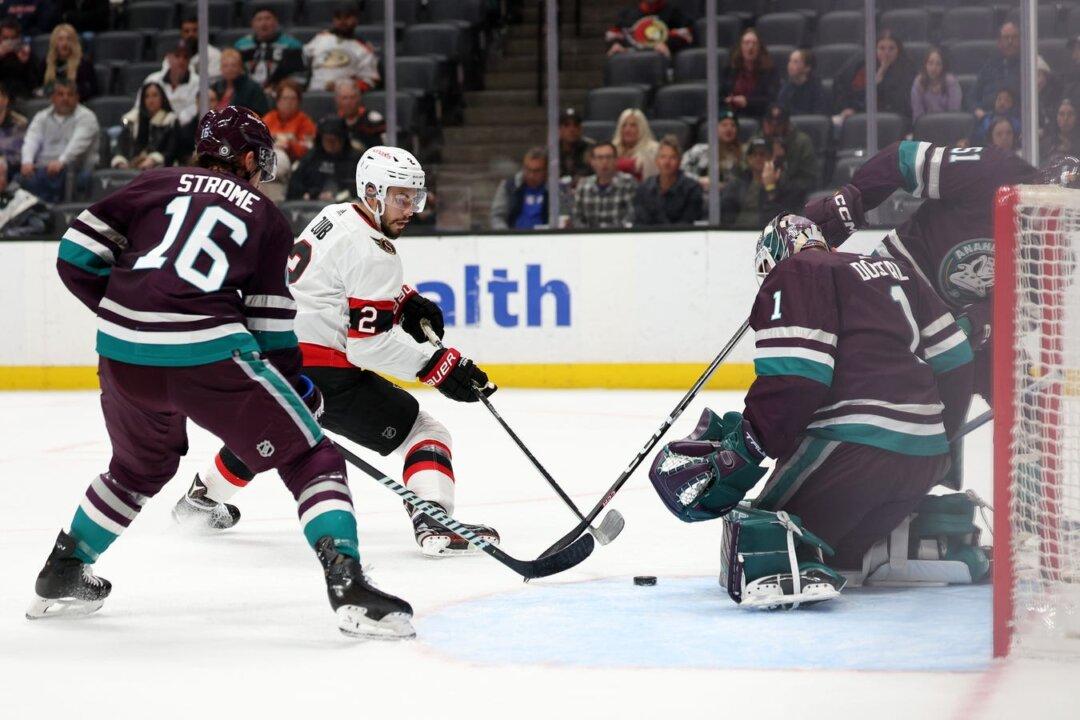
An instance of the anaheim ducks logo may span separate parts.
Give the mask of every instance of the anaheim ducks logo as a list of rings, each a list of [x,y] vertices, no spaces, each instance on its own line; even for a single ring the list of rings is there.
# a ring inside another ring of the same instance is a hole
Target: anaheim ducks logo
[[[396,249],[392,243],[384,237],[371,236],[372,241],[384,251],[391,255],[396,255]]]
[[[946,299],[959,306],[970,304],[987,298],[993,289],[995,272],[994,243],[989,239],[984,238],[965,241],[953,247],[945,256],[940,264],[938,282],[940,288]]]
[[[660,18],[654,15],[650,15],[641,18],[631,27],[628,34],[635,47],[640,48],[650,48],[667,41],[669,34],[669,28]]]

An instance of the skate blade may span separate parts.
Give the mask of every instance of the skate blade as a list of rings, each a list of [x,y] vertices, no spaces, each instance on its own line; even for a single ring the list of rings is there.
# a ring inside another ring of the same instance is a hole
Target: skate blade
[[[470,544],[451,548],[452,539],[445,536],[432,536],[425,539],[420,546],[420,551],[425,557],[435,559],[459,556],[473,556],[481,554],[483,551]],[[479,536],[495,547],[499,545],[499,540],[491,536]]]
[[[412,639],[416,637],[416,632],[411,623],[410,616],[404,613],[389,613],[380,620],[376,621],[368,618],[364,608],[352,605],[343,605],[336,610],[339,630],[345,635],[356,639],[399,640]]]
[[[89,615],[98,610],[103,606],[105,600],[89,601],[72,598],[43,598],[37,595],[24,615],[29,620],[35,620],[45,618],[81,616]]]

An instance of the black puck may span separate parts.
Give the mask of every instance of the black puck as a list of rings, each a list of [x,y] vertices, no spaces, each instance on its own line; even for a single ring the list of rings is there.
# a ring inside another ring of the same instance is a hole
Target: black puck
[[[654,586],[657,584],[657,580],[656,576],[635,576],[633,580],[635,586]]]

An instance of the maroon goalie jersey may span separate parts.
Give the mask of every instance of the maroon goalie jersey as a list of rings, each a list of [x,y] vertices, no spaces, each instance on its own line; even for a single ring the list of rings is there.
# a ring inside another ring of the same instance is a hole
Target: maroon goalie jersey
[[[995,194],[1000,187],[1029,181],[1035,170],[1022,159],[993,147],[945,147],[917,141],[902,141],[894,143],[871,158],[855,173],[851,182],[861,191],[864,211],[878,206],[897,188],[925,200],[910,220],[889,234],[878,249],[876,254],[903,259],[910,263],[953,309],[988,301],[994,282],[993,230],[993,206]]]
[[[867,445],[903,454],[925,456],[948,453],[947,435],[963,417],[942,403],[937,376],[968,367],[973,355],[969,344],[947,307],[906,261],[810,249],[783,260],[767,276],[755,300],[749,324],[755,331],[755,380],[746,396],[746,415],[770,457],[785,457],[803,436]]]
[[[128,185],[89,207],[74,220],[60,242],[58,269],[64,284],[98,315],[97,352],[102,356],[134,365],[187,366],[207,364],[231,357],[235,353],[262,351],[288,376],[299,369],[299,353],[293,327],[295,306],[287,285],[286,270],[293,239],[291,228],[280,210],[255,187],[234,176],[197,168],[162,168],[142,173]]]

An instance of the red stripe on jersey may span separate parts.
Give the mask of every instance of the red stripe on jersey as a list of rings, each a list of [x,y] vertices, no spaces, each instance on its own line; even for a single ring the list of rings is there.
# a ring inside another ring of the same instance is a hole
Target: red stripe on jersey
[[[359,216],[373,229],[381,233],[382,232],[381,228],[376,225],[373,219],[366,214],[361,209],[357,204],[353,203],[352,206]]]
[[[302,356],[303,365],[309,367],[330,367],[347,368],[354,367],[344,352],[334,349],[314,344],[301,342],[299,345]]]
[[[229,483],[237,487],[242,488],[246,486],[250,481],[246,481],[234,474],[226,467],[221,458],[220,455],[216,455],[214,461],[216,467],[219,472]]]
[[[378,310],[385,310],[394,311],[396,303],[394,300],[373,300],[361,299],[349,297],[348,301],[350,309],[354,309],[369,306],[373,307]]]
[[[453,472],[448,470],[445,466],[433,461],[426,461],[412,464],[404,470],[403,477],[406,486],[409,482],[411,477],[418,472],[428,470],[437,472],[447,477],[452,481],[455,480]]]
[[[423,449],[424,446],[435,446],[441,449],[445,454],[447,458],[451,457],[451,452],[449,447],[437,440],[429,439],[427,440],[422,440],[413,445],[405,454],[406,457],[419,450]]]

